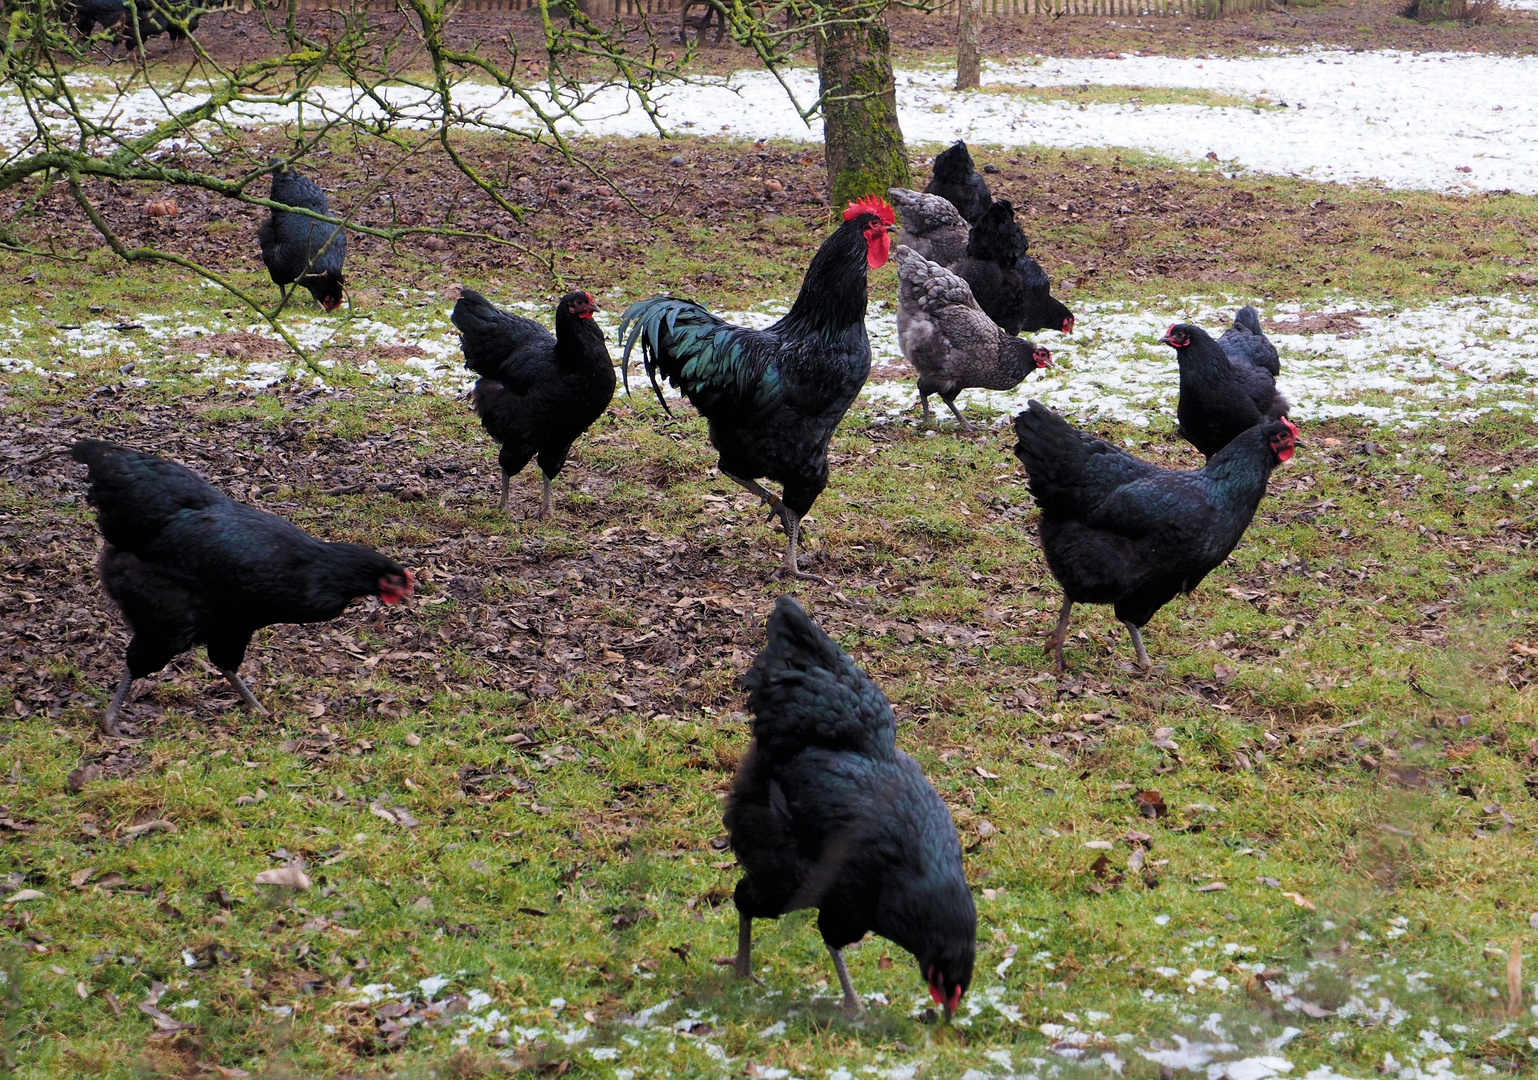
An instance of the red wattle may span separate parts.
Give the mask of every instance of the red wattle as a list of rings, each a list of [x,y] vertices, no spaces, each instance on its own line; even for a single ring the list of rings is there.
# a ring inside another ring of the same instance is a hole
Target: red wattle
[[[890,236],[883,230],[867,238],[868,249],[867,256],[868,267],[872,269],[879,268],[885,265],[890,255]]]

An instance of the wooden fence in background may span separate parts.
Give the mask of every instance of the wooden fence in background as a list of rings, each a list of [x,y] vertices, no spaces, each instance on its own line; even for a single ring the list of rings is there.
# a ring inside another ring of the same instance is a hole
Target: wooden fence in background
[[[1160,16],[1213,19],[1259,11],[1278,6],[1277,0],[984,0],[984,12],[991,16],[1106,16],[1125,17]],[[679,11],[682,0],[587,0],[586,9],[596,14],[632,15],[669,13]],[[538,7],[536,0],[461,0],[456,9],[466,12],[524,11]],[[946,18],[956,18],[958,0],[946,0],[933,10],[933,14]],[[394,6],[392,0],[371,0],[371,6]],[[338,0],[316,0],[315,6],[331,6]]]

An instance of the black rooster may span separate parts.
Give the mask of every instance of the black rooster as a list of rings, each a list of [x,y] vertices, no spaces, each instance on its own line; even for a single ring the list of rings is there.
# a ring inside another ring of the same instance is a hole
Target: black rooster
[[[839,422],[859,393],[869,373],[871,354],[866,330],[867,270],[886,264],[895,214],[884,201],[874,195],[848,205],[842,225],[824,242],[812,260],[790,313],[763,331],[728,324],[693,301],[659,296],[630,305],[622,315],[618,334],[625,343],[622,363],[627,373],[630,353],[639,340],[647,373],[665,409],[658,373],[683,392],[708,421],[710,440],[720,454],[719,471],[760,498],[780,517],[788,539],[782,573],[805,577],[796,560],[800,522],[828,482],[828,445]],[[763,476],[783,484],[783,497],[775,496],[756,481]]]
[[[1285,417],[1290,404],[1277,390],[1273,374],[1265,368],[1231,358],[1205,330],[1190,324],[1171,325],[1160,341],[1175,348],[1180,376],[1180,392],[1177,407],[1178,434],[1210,459],[1239,434],[1268,419]]]
[[[506,510],[510,479],[537,456],[544,485],[539,518],[548,518],[552,508],[552,480],[562,470],[571,446],[606,409],[612,398],[617,380],[603,333],[591,316],[600,307],[591,294],[577,290],[562,297],[556,307],[554,337],[540,324],[494,307],[483,295],[465,288],[450,317],[459,330],[467,367],[481,376],[473,390],[474,407],[487,433],[502,446],[497,458],[503,475],[499,510]]]
[[[357,544],[320,542],[282,518],[234,501],[179,464],[103,441],[83,440],[73,445],[72,456],[89,467],[90,494],[105,541],[98,567],[104,586],[133,629],[122,679],[101,725],[106,734],[118,735],[117,716],[135,679],[161,670],[175,655],[205,643],[209,657],[252,710],[265,712],[237,672],[254,631],[271,624],[327,621],[336,617],[356,597],[376,595],[387,605],[408,598],[414,585],[409,571],[376,551]]]
[[[768,642],[744,678],[753,715],[753,739],[739,765],[725,809],[724,822],[744,875],[734,890],[739,919],[738,951],[732,963],[739,977],[751,977],[752,920],[812,907],[842,986],[846,1011],[854,1015],[861,1007],[842,957],[842,949],[873,931],[913,954],[935,1000],[950,1018],[971,980],[975,955],[976,909],[963,872],[961,846],[948,808],[911,758],[895,747],[895,717],[883,693],[789,596],[780,598],[768,623]]]
[[[1050,279],[1037,261],[1027,253],[1030,244],[1015,219],[1013,204],[1007,198],[995,201],[971,227],[965,257],[949,268],[966,280],[980,308],[1009,335],[1049,329],[1071,335],[1075,320],[1070,310],[1050,294]]]
[[[958,140],[934,159],[933,166],[933,180],[924,188],[925,193],[937,195],[948,200],[969,224],[975,225],[992,202],[991,192],[983,177],[976,172],[972,158],[964,141]]]
[[[1264,420],[1239,436],[1198,471],[1168,470],[1146,463],[1103,441],[1075,429],[1034,399],[1016,418],[1016,454],[1027,470],[1030,489],[1041,511],[1040,539],[1049,569],[1064,589],[1065,599],[1050,642],[1059,672],[1063,671],[1063,646],[1074,603],[1112,604],[1130,634],[1140,667],[1149,667],[1139,629],[1177,593],[1189,593],[1230,554],[1250,524],[1275,466],[1292,458],[1298,430],[1288,419]]]
[[[342,228],[307,215],[273,209],[259,227],[258,236],[264,262],[274,283],[282,287],[297,282],[304,286],[325,310],[332,311],[342,303],[346,234]],[[329,217],[328,199],[318,185],[277,159],[270,164],[273,173],[270,201]]]

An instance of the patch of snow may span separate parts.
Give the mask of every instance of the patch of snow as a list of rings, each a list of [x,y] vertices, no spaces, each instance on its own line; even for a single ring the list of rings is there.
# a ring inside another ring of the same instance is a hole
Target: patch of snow
[[[901,124],[909,143],[947,143],[960,136],[980,145],[1138,148],[1194,162],[1214,153],[1226,167],[1349,183],[1377,180],[1401,188],[1538,190],[1538,109],[1530,103],[1530,59],[1453,53],[1411,54],[1389,50],[1236,57],[1035,58],[986,68],[984,92],[955,92],[949,71],[908,69],[895,74]],[[803,123],[775,76],[761,70],[661,86],[652,95],[662,127],[671,133],[821,141],[821,122]],[[345,116],[378,121],[386,114],[407,127],[434,127],[444,107],[427,88],[395,85],[379,87],[379,100],[343,86],[311,87],[301,103],[237,101],[222,111],[227,123],[249,129],[296,123],[301,109],[312,123]],[[1014,94],[1009,89],[1085,85],[1201,89],[1257,102],[1256,106],[1118,103],[1079,104]],[[638,99],[617,88],[585,87],[573,119],[557,124],[568,134],[630,137],[654,134],[657,128]],[[451,109],[459,126],[493,125],[532,133],[541,128],[524,100],[499,87],[466,79],[454,85]],[[116,131],[200,104],[198,89],[170,92],[125,86],[123,92],[81,89],[78,96],[97,117],[117,116]],[[0,92],[0,148],[16,148],[32,134],[34,124],[15,92]],[[817,98],[815,71],[796,68],[785,73],[785,82],[804,103]],[[64,129],[64,117],[57,114],[47,121]]]

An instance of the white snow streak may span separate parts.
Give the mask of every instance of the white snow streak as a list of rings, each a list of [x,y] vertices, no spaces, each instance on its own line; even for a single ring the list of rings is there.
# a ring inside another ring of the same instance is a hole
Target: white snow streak
[[[956,92],[947,87],[952,75],[939,71],[902,71],[896,76],[902,125],[910,142],[948,142],[960,136],[984,145],[1137,148],[1191,162],[1213,153],[1229,168],[1342,182],[1380,181],[1392,187],[1453,190],[1504,189],[1538,194],[1538,107],[1528,89],[1538,80],[1538,58],[1386,52],[1332,52],[1233,58],[1133,57],[1071,60],[1044,58],[991,67],[984,75],[986,88],[1081,85],[1140,86],[1210,90],[1289,107],[1266,108],[1045,101],[1005,92]],[[672,133],[820,141],[821,125],[803,123],[774,79],[761,71],[664,87],[655,94],[664,126]],[[632,95],[609,88],[576,109],[578,121],[562,121],[565,131],[596,136],[642,136],[655,129]],[[533,129],[532,113],[497,87],[464,82],[456,88],[453,108],[462,122]],[[144,90],[112,98],[81,94],[101,112],[118,114],[120,125],[141,126],[166,115],[162,98]],[[313,89],[306,110],[311,124],[331,115],[378,116],[378,105],[341,87]],[[259,101],[232,104],[227,120],[244,128],[294,123],[295,108]],[[428,123],[439,107],[421,88],[395,86],[385,95],[411,122]],[[14,93],[0,93],[0,148],[16,145],[31,123]],[[802,102],[815,99],[815,73],[798,69],[786,77]],[[163,100],[179,110],[197,102],[195,94],[172,94]]]

